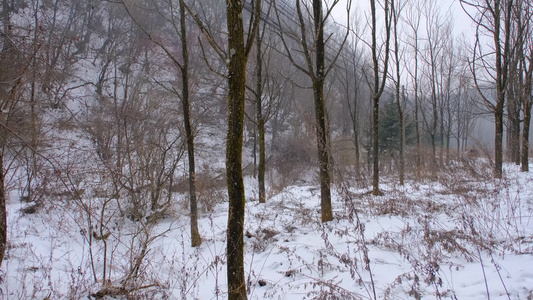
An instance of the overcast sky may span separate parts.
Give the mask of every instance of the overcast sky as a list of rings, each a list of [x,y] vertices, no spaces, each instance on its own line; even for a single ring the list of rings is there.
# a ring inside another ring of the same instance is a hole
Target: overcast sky
[[[441,12],[443,15],[450,14],[454,20],[454,33],[457,38],[462,34],[470,40],[472,40],[474,33],[472,22],[468,16],[463,10],[458,0],[436,0],[437,4],[441,7]],[[370,11],[370,0],[352,0],[351,14],[359,15],[362,17],[368,16]],[[338,4],[334,12],[334,18],[336,22],[346,24],[346,0],[341,0],[343,3]],[[334,0],[327,0],[328,4]],[[405,2],[410,0],[401,0]]]

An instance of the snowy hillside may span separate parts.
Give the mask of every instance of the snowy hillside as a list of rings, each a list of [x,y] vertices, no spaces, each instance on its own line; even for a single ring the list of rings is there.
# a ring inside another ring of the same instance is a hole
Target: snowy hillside
[[[0,7],[0,299],[373,299],[533,299],[533,178],[530,122],[533,103],[533,21],[533,1],[343,0],[226,0],[152,0],[2,0]],[[470,26],[469,36],[455,35]]]
[[[461,165],[438,181],[410,182],[404,187],[389,185],[383,186],[384,196],[375,197],[346,183],[335,187],[334,200],[335,221],[320,224],[318,185],[292,185],[279,190],[270,189],[266,205],[255,202],[254,178],[246,179],[247,197],[245,232],[245,266],[250,299],[373,299],[375,294],[378,299],[410,299],[414,298],[467,299],[531,299],[533,295],[533,174],[519,172],[516,166],[506,166],[504,180],[485,179],[466,180],[465,165]],[[189,247],[188,220],[181,202],[175,203],[174,212],[156,224],[129,221],[115,226],[120,229],[104,240],[93,240],[92,248],[83,236],[84,223],[76,206],[57,202],[47,203],[37,213],[23,213],[25,206],[13,192],[8,201],[9,246],[3,270],[1,290],[5,299],[80,299],[92,295],[120,296],[126,299],[224,299],[226,295],[225,260],[225,233],[227,217],[227,204],[222,198],[210,209],[204,208],[199,221],[204,243],[197,249]],[[139,255],[145,256],[128,291],[118,288]],[[109,281],[108,290],[100,290],[100,285],[94,283],[92,264],[100,279],[106,260]],[[142,244],[131,234],[144,235],[149,246],[146,252],[139,248]],[[475,168],[487,168],[481,160]],[[103,248],[108,246],[107,257],[103,257]]]

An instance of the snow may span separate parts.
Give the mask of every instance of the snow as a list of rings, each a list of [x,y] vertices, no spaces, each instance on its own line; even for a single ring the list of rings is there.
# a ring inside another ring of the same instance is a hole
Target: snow
[[[267,204],[258,204],[255,178],[245,177],[247,201],[245,227],[245,269],[250,299],[374,299],[374,289],[378,299],[442,298],[449,299],[516,299],[531,299],[533,295],[533,174],[520,172],[517,166],[505,165],[505,179],[474,178],[459,172],[436,180],[410,181],[403,187],[396,185],[391,178],[381,186],[385,195],[376,197],[349,183],[338,184],[333,187],[334,222],[320,223],[320,195],[318,186],[307,182],[278,189],[269,188]],[[90,258],[92,253],[97,278],[102,281],[104,254],[106,252],[108,286],[119,286],[126,278],[132,262],[141,254],[141,240],[149,237],[148,249],[138,273],[137,288],[129,293],[132,298],[165,299],[226,299],[225,236],[228,206],[222,192],[211,210],[203,207],[199,222],[203,243],[197,248],[189,247],[189,228],[185,195],[176,195],[176,207],[173,213],[153,226],[123,218],[107,241],[107,252],[102,241],[95,240],[89,245],[85,215],[74,202],[53,200],[47,202],[36,214],[24,214],[21,210],[26,204],[21,202],[17,191],[12,191],[8,200],[8,250],[2,269],[1,295],[6,299],[73,299],[84,298],[102,289],[102,282],[95,283]]]

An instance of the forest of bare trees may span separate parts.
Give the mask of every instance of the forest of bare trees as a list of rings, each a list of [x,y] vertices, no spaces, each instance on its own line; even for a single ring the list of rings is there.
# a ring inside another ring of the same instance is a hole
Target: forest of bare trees
[[[155,230],[157,224],[173,213],[190,219],[189,246],[200,247],[204,241],[197,220],[219,202],[227,202],[229,209],[226,250],[228,299],[247,299],[243,252],[245,208],[250,203],[268,203],[275,190],[299,181],[319,186],[321,222],[333,221],[332,192],[348,181],[376,196],[383,195],[380,184],[382,176],[401,185],[408,181],[437,180],[457,162],[480,157],[490,162],[493,178],[502,178],[504,161],[520,165],[523,172],[529,172],[531,106],[533,99],[533,4],[528,0],[456,1],[463,10],[452,12],[438,0],[381,0],[375,1],[305,0],[172,0],[152,1],[130,0],[1,0],[0,23],[0,265],[9,246],[6,203],[16,190],[30,215],[51,203],[62,203],[74,207],[76,222],[88,248],[89,269],[98,297],[128,294],[152,279],[141,271],[153,244],[166,233]],[[471,20],[473,36],[455,34],[457,13]],[[245,193],[244,177],[252,177],[259,193],[248,198]],[[479,124],[490,124],[494,135],[480,137]],[[116,256],[130,257],[128,264],[116,267]],[[134,223],[126,233],[120,226],[126,219]],[[128,236],[128,243],[116,243],[111,237]],[[176,195],[186,195],[185,205],[176,205]]]

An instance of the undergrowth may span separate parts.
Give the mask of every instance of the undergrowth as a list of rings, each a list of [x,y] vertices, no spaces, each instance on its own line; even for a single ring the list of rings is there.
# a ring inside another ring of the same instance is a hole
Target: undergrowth
[[[334,187],[335,220],[324,224],[320,223],[319,192],[315,185],[303,182],[298,185],[280,184],[271,190],[266,204],[248,202],[244,236],[245,240],[247,288],[250,299],[275,298],[282,294],[296,294],[305,299],[383,299],[423,298],[460,299],[452,278],[473,264],[483,271],[486,298],[490,298],[495,284],[508,300],[521,297],[508,289],[509,279],[500,263],[508,255],[533,255],[533,237],[529,228],[532,214],[530,198],[525,196],[521,187],[532,182],[523,182],[512,172],[506,172],[503,180],[490,179],[490,165],[482,160],[452,162],[436,179],[409,180],[405,186],[384,184],[382,196],[372,196],[354,178],[341,178]],[[201,226],[204,244],[196,249],[188,247],[187,215],[182,213],[184,209],[183,197],[155,221],[132,220],[122,213],[113,198],[98,198],[86,206],[90,189],[78,199],[45,201],[37,212],[29,214],[25,209],[16,220],[26,232],[16,232],[17,222],[10,226],[10,243],[4,272],[1,277],[4,281],[15,280],[20,283],[18,291],[2,287],[2,294],[12,299],[43,298],[102,298],[117,297],[121,299],[197,299],[207,294],[216,299],[225,299],[225,226],[226,211],[223,191],[208,185],[201,192],[202,201]],[[51,227],[48,252],[26,241],[21,235],[38,235],[36,221],[60,225]],[[489,281],[488,272],[497,273],[500,282]],[[61,236],[70,236],[75,245],[68,244]],[[521,295],[530,300],[532,292],[526,290]],[[58,260],[63,269],[58,270]],[[204,285],[209,281],[209,291]]]

